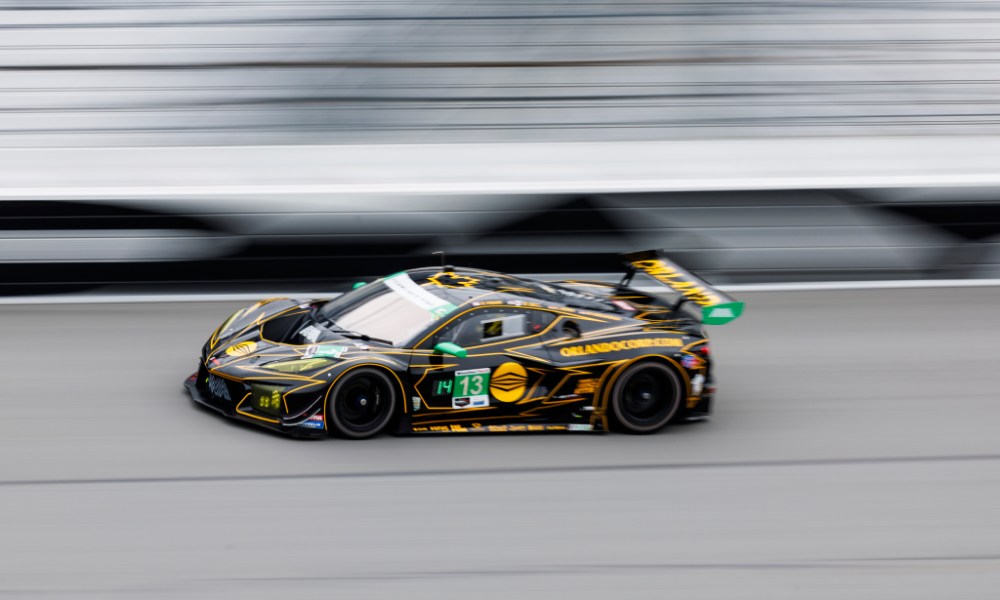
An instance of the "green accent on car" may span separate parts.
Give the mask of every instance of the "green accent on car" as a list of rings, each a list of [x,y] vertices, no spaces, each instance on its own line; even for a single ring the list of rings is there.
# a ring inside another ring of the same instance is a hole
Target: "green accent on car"
[[[441,318],[453,312],[459,308],[455,305],[450,303],[446,303],[433,309],[430,312],[436,316],[436,317]]]
[[[445,395],[451,396],[453,387],[453,379],[445,379],[437,381],[436,389],[432,394],[436,396]]]
[[[707,325],[719,325],[729,323],[742,315],[745,305],[743,302],[730,302],[717,305],[702,307],[702,322]]]
[[[300,359],[284,360],[270,363],[262,366],[263,368],[284,373],[299,373],[319,369],[334,364],[334,360],[327,358],[312,358],[308,359]]]
[[[352,285],[352,289],[357,289],[362,287],[366,285],[366,282],[360,281],[358,282],[357,282]]]
[[[321,358],[325,357],[328,358],[339,358],[349,349],[345,346],[331,345],[319,345],[315,350],[313,356]]]
[[[451,355],[460,358],[465,358],[468,354],[466,349],[451,342],[441,342],[434,346],[434,351],[438,353]]]

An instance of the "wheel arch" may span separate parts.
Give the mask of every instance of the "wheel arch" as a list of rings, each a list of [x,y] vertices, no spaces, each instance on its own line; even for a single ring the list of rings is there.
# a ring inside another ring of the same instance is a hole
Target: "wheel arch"
[[[682,400],[682,409],[686,404],[686,399],[691,395],[691,383],[689,375],[679,362],[668,356],[661,354],[643,354],[628,359],[610,368],[603,378],[599,392],[599,407],[603,430],[610,431],[609,414],[611,394],[619,377],[631,366],[644,361],[653,362],[658,362],[674,370],[684,384],[684,394]]]
[[[402,411],[394,411],[394,415],[387,425],[387,429],[396,423],[403,415],[408,413],[407,396],[407,387],[399,373],[390,366],[383,363],[366,361],[352,365],[344,369],[331,381],[326,390],[323,401],[324,430],[328,435],[332,434],[329,423],[330,405],[330,397],[338,382],[347,374],[360,368],[376,368],[388,372],[396,382],[399,395],[398,403],[402,405]]]

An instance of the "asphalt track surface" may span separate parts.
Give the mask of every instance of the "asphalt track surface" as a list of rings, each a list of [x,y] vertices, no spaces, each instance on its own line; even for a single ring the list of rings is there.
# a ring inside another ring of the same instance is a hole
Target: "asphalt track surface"
[[[231,423],[195,408],[180,390],[204,338],[239,303],[181,303],[66,306],[5,306],[0,309],[0,361],[6,411],[0,425],[0,597],[25,598],[650,598],[929,598],[996,598],[1000,592],[1000,320],[996,313],[1000,287],[989,288],[743,293],[749,309],[741,321],[713,329],[720,387],[716,418],[643,437],[587,434],[402,438],[384,437],[366,442],[289,440]]]

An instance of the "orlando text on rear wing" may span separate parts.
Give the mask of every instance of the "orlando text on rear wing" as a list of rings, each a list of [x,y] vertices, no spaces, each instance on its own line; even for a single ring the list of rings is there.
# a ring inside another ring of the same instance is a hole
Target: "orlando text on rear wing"
[[[744,309],[744,304],[691,273],[667,257],[662,251],[655,250],[622,254],[629,268],[620,285],[627,286],[636,272],[642,272],[657,282],[680,294],[685,299],[701,307],[701,319],[704,324],[715,325],[728,323],[739,317]]]

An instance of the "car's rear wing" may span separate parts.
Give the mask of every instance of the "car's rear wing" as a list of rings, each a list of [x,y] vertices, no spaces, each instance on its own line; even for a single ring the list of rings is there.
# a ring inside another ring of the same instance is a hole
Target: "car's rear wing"
[[[636,272],[644,273],[659,283],[680,294],[685,299],[701,307],[701,317],[704,324],[725,324],[738,318],[743,312],[744,304],[699,278],[666,257],[661,251],[652,250],[623,254],[628,270],[620,285],[627,286]]]

